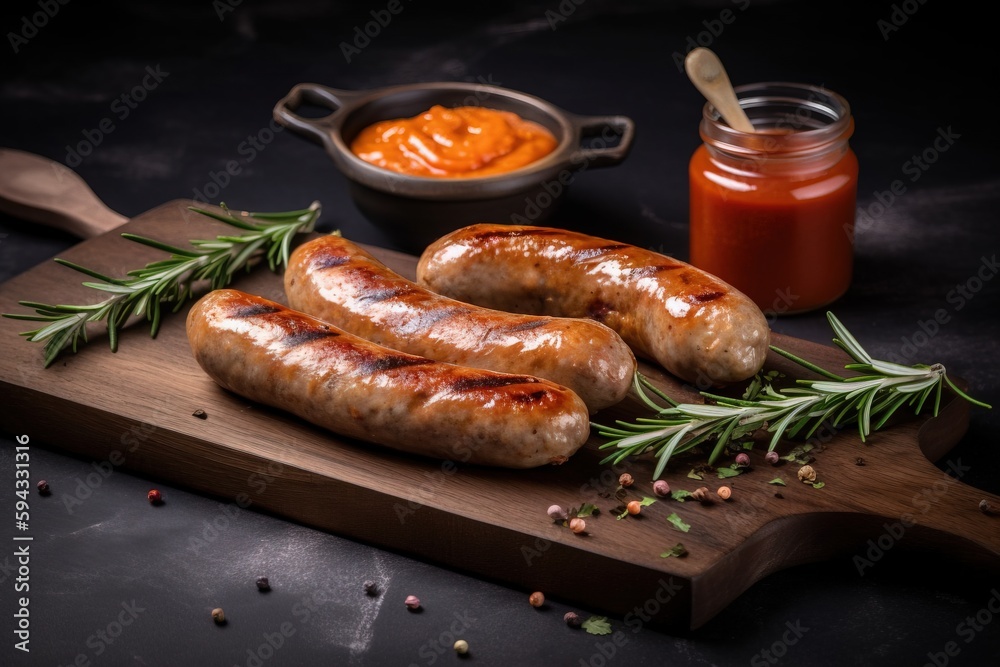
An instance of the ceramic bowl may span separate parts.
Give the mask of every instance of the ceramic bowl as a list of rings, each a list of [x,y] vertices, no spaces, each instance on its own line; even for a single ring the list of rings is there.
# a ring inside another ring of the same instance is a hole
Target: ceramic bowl
[[[497,86],[458,82],[436,82],[400,85],[368,90],[340,90],[314,83],[298,83],[274,108],[275,121],[322,146],[348,181],[353,200],[361,213],[407,251],[419,253],[434,239],[461,227],[479,222],[514,224],[543,224],[559,206],[577,175],[585,170],[616,165],[626,158],[633,142],[635,129],[633,120],[622,115],[588,116],[575,115],[533,95]],[[523,118],[540,124],[553,133],[559,143],[552,153],[521,168],[503,174],[468,178],[435,178],[401,174],[368,163],[352,153],[350,143],[367,126],[378,121],[415,116],[435,105],[451,107],[476,105],[515,113]],[[320,118],[306,117],[297,112],[304,105],[324,107],[332,112]]]

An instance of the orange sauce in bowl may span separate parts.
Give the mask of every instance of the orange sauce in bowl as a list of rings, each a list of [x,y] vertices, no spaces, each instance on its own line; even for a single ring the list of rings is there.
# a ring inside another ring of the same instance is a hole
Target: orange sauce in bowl
[[[558,143],[554,135],[541,125],[524,119],[512,112],[472,106],[452,108],[436,105],[414,117],[380,121],[365,128],[350,144],[351,151],[362,160],[391,171],[416,176],[440,178],[470,178],[503,174],[529,165],[554,151]]]

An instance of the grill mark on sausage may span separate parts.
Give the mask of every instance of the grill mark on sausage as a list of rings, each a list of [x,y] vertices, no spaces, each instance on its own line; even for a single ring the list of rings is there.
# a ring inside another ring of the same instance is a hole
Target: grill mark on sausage
[[[473,235],[474,239],[486,241],[501,238],[518,238],[538,236],[551,236],[564,234],[561,230],[538,229],[529,229],[525,230],[519,229],[513,229],[511,230],[494,230],[478,232]]]
[[[624,244],[611,244],[592,248],[583,248],[578,250],[573,253],[573,258],[578,261],[584,261],[605,255],[629,247]]]
[[[285,349],[296,347],[303,344],[322,339],[339,336],[340,333],[330,330],[318,328],[312,328],[310,329],[305,329],[291,333],[282,340],[282,345]]]
[[[452,388],[457,392],[464,392],[473,391],[481,389],[490,389],[508,386],[518,384],[532,384],[541,382],[538,378],[529,376],[510,375],[502,374],[486,375],[461,378],[452,383]]]
[[[414,288],[404,285],[399,285],[395,286],[390,286],[374,287],[358,298],[359,301],[377,303],[402,296],[414,292]]]
[[[357,350],[357,369],[359,374],[368,375],[402,368],[437,363],[429,359],[409,355],[379,354],[364,350]]]
[[[310,263],[312,270],[319,270],[338,267],[350,262],[350,257],[345,255],[341,255],[330,252],[325,252],[314,257]]]
[[[454,305],[445,305],[421,313],[418,319],[418,328],[425,330],[429,328],[438,322],[456,316],[466,315],[470,312],[470,308]]]
[[[547,394],[547,390],[539,390],[531,393],[518,393],[510,395],[512,400],[519,403],[536,403],[542,400]]]
[[[677,270],[683,268],[680,264],[673,265],[655,265],[638,267],[630,270],[629,274],[630,278],[640,278],[652,276],[662,272]]]
[[[280,308],[272,305],[261,303],[250,303],[232,306],[227,315],[236,318],[246,318],[260,315],[271,314],[279,312]]]
[[[725,293],[721,291],[713,291],[709,292],[706,292],[692,296],[695,300],[701,303],[704,303],[715,300],[725,295]]]
[[[546,320],[536,319],[509,325],[505,327],[498,327],[495,331],[502,333],[513,333],[527,331],[535,329],[544,326],[547,322]]]

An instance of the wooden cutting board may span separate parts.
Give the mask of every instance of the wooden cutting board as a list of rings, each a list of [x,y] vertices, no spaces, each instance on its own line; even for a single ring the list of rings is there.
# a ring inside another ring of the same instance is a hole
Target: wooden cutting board
[[[797,564],[851,553],[862,570],[894,547],[944,549],[976,566],[1000,567],[1000,518],[979,512],[982,497],[1000,507],[1000,498],[967,486],[929,462],[943,458],[967,429],[968,404],[949,397],[937,419],[907,418],[861,443],[855,431],[828,432],[812,453],[823,489],[796,482],[797,464],[767,465],[758,447],[749,471],[725,482],[710,472],[701,482],[686,476],[704,457],[676,460],[665,477],[673,489],[732,487],[732,500],[708,505],[663,499],[644,509],[641,517],[615,518],[618,473],[627,471],[636,478],[628,498],[651,496],[652,461],[633,461],[615,469],[603,464],[597,435],[565,465],[522,471],[484,468],[420,458],[343,438],[223,391],[202,372],[190,354],[184,328],[186,308],[165,318],[159,338],[152,340],[144,322],[127,328],[114,355],[100,327],[78,354],[64,354],[48,370],[42,367],[42,346],[18,338],[32,323],[0,318],[2,430],[93,459],[97,467],[118,467],[357,540],[570,603],[619,618],[631,627],[701,626],[756,581],[774,571]],[[164,255],[121,238],[122,230],[176,244],[229,231],[229,227],[186,209],[192,202],[178,199],[138,216],[116,230],[80,243],[59,256],[115,277]],[[0,286],[0,313],[26,312],[16,301],[24,299],[55,303],[89,303],[98,300],[95,292],[80,285],[82,275],[48,261]],[[775,344],[834,370],[848,361],[838,349],[778,335]],[[587,520],[587,534],[577,535],[547,517],[549,504],[576,507],[596,503],[601,513]],[[284,303],[281,278],[263,267],[239,278],[234,287]],[[697,400],[696,393],[647,364],[640,369],[679,400]],[[594,416],[600,423],[651,415],[636,400]],[[368,248],[391,267],[412,279],[416,258],[390,251]],[[799,378],[801,370],[776,356],[766,366]],[[684,558],[662,558],[660,554],[681,542],[689,552]],[[68,503],[86,489],[53,489],[55,496]],[[666,520],[674,512],[691,528],[681,533]],[[787,487],[767,484],[776,477],[784,478]],[[960,477],[958,460],[946,464]]]

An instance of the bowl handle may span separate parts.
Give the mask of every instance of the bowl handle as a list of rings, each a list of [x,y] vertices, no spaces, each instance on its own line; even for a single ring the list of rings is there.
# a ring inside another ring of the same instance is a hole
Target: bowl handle
[[[349,91],[331,88],[319,84],[309,83],[300,83],[293,87],[290,92],[275,105],[273,112],[275,120],[299,134],[329,147],[332,139],[328,126],[328,119],[368,91]],[[329,108],[334,114],[318,118],[306,118],[294,112],[304,103]]]
[[[579,147],[571,154],[570,159],[573,164],[584,164],[590,167],[599,167],[617,165],[627,156],[633,141],[635,130],[635,122],[627,116],[614,115],[612,116],[572,116],[571,120],[577,139],[577,145],[585,138],[596,137],[604,142],[604,146]],[[616,145],[609,146],[610,140],[605,136],[609,130],[616,136],[620,137]]]

